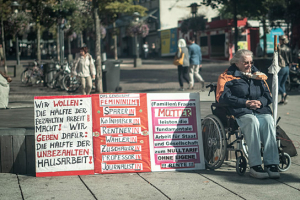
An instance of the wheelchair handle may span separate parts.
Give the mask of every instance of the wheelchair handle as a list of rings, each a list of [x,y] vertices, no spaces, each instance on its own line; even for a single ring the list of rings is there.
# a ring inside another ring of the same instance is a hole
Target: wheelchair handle
[[[215,91],[216,87],[216,84],[214,83],[210,83],[210,84],[206,86],[206,88],[210,88],[208,95],[209,97],[210,95],[210,93],[214,91]]]

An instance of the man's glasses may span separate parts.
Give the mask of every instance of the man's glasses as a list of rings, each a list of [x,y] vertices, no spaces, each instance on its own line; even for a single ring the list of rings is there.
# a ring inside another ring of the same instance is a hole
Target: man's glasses
[[[249,64],[253,65],[254,62],[252,60],[251,62],[249,61],[247,62],[243,62],[244,65],[248,65]]]

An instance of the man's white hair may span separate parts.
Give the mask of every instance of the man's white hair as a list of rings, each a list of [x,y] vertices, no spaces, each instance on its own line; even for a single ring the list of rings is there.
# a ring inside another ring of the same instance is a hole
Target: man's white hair
[[[241,49],[242,50],[238,50],[230,61],[230,65],[235,64],[241,61],[241,59],[247,56],[251,56],[253,59],[253,52],[249,50]]]

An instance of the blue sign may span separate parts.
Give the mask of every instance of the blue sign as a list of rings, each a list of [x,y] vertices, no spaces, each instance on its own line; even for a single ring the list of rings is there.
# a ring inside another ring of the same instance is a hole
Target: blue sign
[[[282,29],[280,28],[273,28],[270,32],[270,33],[266,35],[267,37],[267,53],[274,53],[274,37],[275,35],[279,36],[277,38],[277,43],[279,43],[279,37],[280,35],[284,35],[284,33]],[[263,39],[260,39],[260,44],[263,50]]]
[[[177,28],[172,28],[174,29],[170,29],[171,36],[170,37],[170,52],[171,54],[175,54],[177,50],[178,46],[177,48],[178,44],[177,46]]]

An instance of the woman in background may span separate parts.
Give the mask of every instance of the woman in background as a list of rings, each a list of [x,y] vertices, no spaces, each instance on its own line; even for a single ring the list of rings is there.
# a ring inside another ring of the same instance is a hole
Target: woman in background
[[[184,91],[183,83],[183,79],[189,84],[188,68],[190,64],[189,59],[189,54],[187,46],[186,48],[186,43],[184,39],[179,39],[178,42],[178,49],[176,53],[177,57],[180,58],[183,52],[184,54],[183,65],[178,65],[178,79],[180,87],[180,90]]]
[[[81,47],[80,50],[80,55],[75,62],[74,69],[74,75],[77,75],[81,80],[81,94],[85,95],[89,95],[91,91],[92,87],[92,79],[95,79],[95,76],[96,72],[94,64],[92,57],[88,52],[88,48],[86,47]]]

